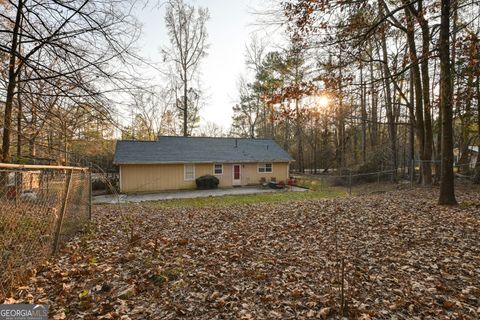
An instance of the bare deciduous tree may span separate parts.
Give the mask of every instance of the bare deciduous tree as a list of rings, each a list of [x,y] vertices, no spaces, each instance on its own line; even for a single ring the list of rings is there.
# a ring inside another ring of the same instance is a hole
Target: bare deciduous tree
[[[451,78],[450,45],[449,37],[450,35],[450,15],[451,5],[450,0],[441,0],[441,16],[439,44],[440,66],[441,77],[440,78],[440,109],[442,116],[441,132],[442,132],[441,138],[442,150],[441,180],[440,187],[439,204],[448,205],[453,205],[457,204],[454,191],[453,155],[453,113],[452,96],[453,94]]]
[[[0,17],[0,50],[9,60],[6,73],[8,74],[0,95],[5,97],[5,104],[1,159],[6,162],[10,161],[10,149],[12,133],[12,121],[15,99],[25,93],[28,88],[25,84],[43,81],[45,86],[51,88],[43,92],[35,92],[40,97],[50,96],[52,92],[78,106],[89,105],[100,105],[106,101],[105,94],[109,92],[123,91],[135,84],[126,77],[124,65],[131,62],[131,58],[138,59],[131,51],[133,44],[138,36],[138,25],[131,13],[132,2],[128,1],[122,2],[111,0],[76,0],[58,1],[18,0],[0,3],[2,13]]]
[[[165,20],[170,38],[171,46],[169,49],[163,51],[165,58],[174,64],[174,75],[180,80],[182,93],[177,106],[183,114],[183,136],[189,136],[189,119],[191,119],[190,113],[192,105],[197,103],[189,98],[196,96],[191,93],[200,91],[191,87],[191,83],[198,74],[201,60],[206,56],[208,47],[207,40],[207,33],[206,24],[209,18],[209,13],[207,9],[201,8],[196,9],[193,5],[189,5],[182,0],[172,0],[168,2]]]

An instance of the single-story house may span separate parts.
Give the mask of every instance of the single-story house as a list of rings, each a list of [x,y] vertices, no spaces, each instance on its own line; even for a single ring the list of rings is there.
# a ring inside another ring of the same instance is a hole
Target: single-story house
[[[114,164],[119,165],[120,193],[152,192],[169,190],[192,189],[196,188],[195,178],[205,175],[215,175],[219,180],[219,188],[259,184],[262,179],[266,181],[274,180],[286,182],[289,176],[289,165],[294,159],[273,140],[229,138],[181,137],[162,136],[156,141],[117,141],[114,159]]]
[[[468,146],[468,150],[467,151],[469,155],[469,159],[468,166],[470,169],[474,169],[476,166],[478,160],[479,162],[479,146]],[[461,153],[459,148],[454,148],[453,152],[454,154],[454,163],[455,165],[459,165],[459,163],[461,156],[460,152]]]

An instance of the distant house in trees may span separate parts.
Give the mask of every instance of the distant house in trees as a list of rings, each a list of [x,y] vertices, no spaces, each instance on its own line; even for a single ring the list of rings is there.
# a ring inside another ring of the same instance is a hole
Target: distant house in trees
[[[479,147],[477,146],[470,146],[469,145],[468,150],[470,156],[469,167],[472,169],[476,167],[477,161],[480,161],[479,154]],[[460,159],[460,152],[459,148],[455,148],[454,151],[454,161],[455,165],[456,165],[460,164],[458,163]]]
[[[120,191],[124,193],[147,192],[153,192],[167,190],[192,189],[196,188],[195,179],[204,175],[214,175],[220,180],[219,186],[224,188],[258,184],[262,179],[268,180],[285,181],[289,178],[289,165],[294,159],[273,140],[224,138],[190,137],[176,137],[162,136],[156,141],[117,141],[114,160],[114,164],[119,165],[120,179]]]

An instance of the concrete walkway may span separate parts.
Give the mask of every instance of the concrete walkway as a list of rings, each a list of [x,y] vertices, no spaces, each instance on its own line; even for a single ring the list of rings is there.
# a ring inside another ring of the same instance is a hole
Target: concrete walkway
[[[289,190],[285,189],[279,190],[269,189],[262,189],[258,187],[239,187],[239,188],[204,190],[199,190],[177,191],[146,194],[122,194],[118,196],[114,195],[106,195],[94,196],[92,200],[93,204],[106,204],[129,203],[135,203],[147,201],[158,201],[176,199],[201,198],[208,197],[213,197],[229,195],[242,195],[279,192],[306,192],[308,189],[293,187]]]

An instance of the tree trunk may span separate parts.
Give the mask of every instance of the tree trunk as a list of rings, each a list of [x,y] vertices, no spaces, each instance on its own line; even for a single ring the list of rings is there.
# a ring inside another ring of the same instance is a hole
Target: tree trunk
[[[346,165],[346,154],[345,121],[344,117],[343,94],[343,71],[342,52],[339,52],[339,85],[338,89],[339,95],[338,114],[337,112],[338,126],[339,137],[340,151],[340,167],[344,168]]]
[[[450,20],[450,0],[441,0],[441,13],[440,32],[439,45],[440,67],[440,106],[442,114],[442,159],[439,204],[444,205],[456,205],[457,203],[455,196],[454,187],[453,158],[453,118],[452,93],[453,91],[451,79],[450,50],[449,46]]]
[[[426,182],[424,178],[425,174],[428,170],[425,160],[426,160],[424,151],[425,149],[425,129],[424,125],[423,102],[423,95],[421,77],[418,58],[417,56],[415,40],[415,32],[414,23],[409,10],[405,8],[405,12],[407,19],[407,40],[409,49],[410,61],[412,65],[415,91],[415,105],[416,127],[416,135],[419,147],[419,152],[421,161],[421,172],[420,181],[423,185]]]
[[[366,101],[366,90],[363,77],[363,65],[361,62],[360,67],[360,82],[361,96],[360,100],[361,106],[361,134],[362,162],[365,163],[366,161],[366,156],[367,134],[366,130],[367,126],[367,122]]]
[[[468,71],[466,90],[465,111],[461,118],[461,122],[462,126],[461,131],[461,143],[462,147],[460,151],[461,151],[460,165],[459,170],[467,172],[470,170],[470,152],[469,148],[471,141],[470,130],[473,125],[472,120],[473,113],[472,112],[472,101],[474,101],[476,95],[475,91],[474,73],[479,69],[476,69],[478,63],[474,63],[474,65],[469,64]],[[477,48],[478,39],[472,35],[470,40],[469,51],[469,63],[476,61],[478,53]]]
[[[187,137],[188,135],[188,89],[187,70],[185,66],[184,71],[184,79],[183,83],[184,87],[183,108],[183,136]]]
[[[471,103],[474,98],[473,87],[473,73],[470,71],[467,80],[465,107],[464,113],[460,117],[461,128],[460,147],[459,172],[468,172],[470,169],[469,163],[470,157],[469,147],[470,141],[470,126],[472,125],[471,120]]]
[[[17,147],[16,154],[17,162],[20,162],[21,158],[22,138],[22,115],[23,117],[22,111],[23,113],[21,94],[21,89],[20,86],[17,90],[17,105],[18,109],[17,114]],[[18,69],[17,79],[17,83],[21,84],[21,69]],[[20,33],[19,38],[18,50],[21,54],[21,51],[22,35]],[[19,24],[23,25],[23,18],[22,17]]]
[[[414,164],[415,156],[415,122],[414,107],[413,109],[415,99],[413,70],[410,70],[410,102],[408,107],[409,115],[408,139],[409,151],[409,174],[414,175],[415,168],[411,166]]]
[[[423,95],[424,110],[425,140],[423,155],[425,161],[423,168],[423,185],[432,185],[432,172],[431,165],[433,145],[433,134],[431,116],[429,68],[429,56],[430,30],[427,21],[424,19],[423,14],[422,2],[420,0],[419,5],[419,20],[422,32],[422,50],[421,71]]]
[[[298,163],[299,172],[303,173],[304,171],[304,159],[303,142],[301,128],[301,124],[299,110],[299,100],[297,97],[295,100],[295,107],[297,120],[296,123],[296,127],[297,149],[297,159],[296,159]]]
[[[475,171],[474,182],[478,184],[480,184],[480,75],[477,75],[476,79],[477,111],[477,153],[475,167]],[[479,63],[476,65],[480,64],[480,61]]]
[[[28,140],[29,146],[29,155],[33,160],[35,164],[36,151],[35,140],[35,138],[31,138]]]
[[[372,147],[376,146],[378,142],[378,132],[377,107],[377,92],[375,88],[374,79],[375,79],[374,70],[374,62],[370,63],[370,77],[371,85],[370,89],[371,97],[371,143]]]
[[[438,178],[438,180],[440,180],[441,172],[441,159],[442,145],[441,141],[442,137],[442,128],[443,118],[441,110],[439,105],[439,112],[437,121],[438,123],[437,142],[438,146],[437,149],[437,155],[436,160],[438,161],[435,168],[436,168],[436,175]]]
[[[265,139],[267,138],[267,120],[266,103],[263,103],[263,107],[262,112],[263,110],[263,119],[262,134],[262,138]]]
[[[353,156],[354,164],[357,164],[358,162],[358,132],[356,129],[355,132],[353,134]],[[352,126],[353,128],[357,128],[358,127],[355,120],[352,120]],[[353,106],[353,103],[352,104]]]
[[[392,168],[394,171],[394,179],[396,179],[396,171],[398,167],[397,162],[397,151],[396,134],[395,119],[395,115],[393,111],[392,100],[391,86],[390,85],[391,79],[391,75],[390,70],[388,64],[388,59],[386,39],[384,28],[381,28],[381,40],[383,68],[385,81],[386,97],[386,113],[387,117],[391,154]],[[379,7],[381,19],[384,19],[384,14],[383,7],[379,1]]]
[[[3,135],[2,148],[2,156],[1,158],[2,162],[10,162],[10,146],[13,102],[16,85],[16,57],[18,45],[18,40],[24,0],[18,0],[15,24],[12,33],[12,42],[9,55],[8,78],[5,106]]]
[[[17,95],[17,105],[18,109],[17,114],[17,148],[16,153],[17,161],[20,161],[21,157],[22,136],[22,126],[21,128],[22,122],[22,103],[20,95],[20,90],[18,90]]]
[[[283,143],[284,150],[288,150],[289,142],[289,134],[290,136],[289,129],[290,125],[289,122],[289,118],[290,117],[286,116],[284,121],[285,121],[284,139],[284,145]]]
[[[476,164],[476,168],[480,168],[480,75],[477,75],[476,85],[477,101],[477,146],[478,148]]]
[[[455,88],[455,81],[457,73],[456,66],[457,44],[457,38],[458,30],[457,26],[458,20],[458,10],[456,9],[458,6],[458,1],[454,1],[453,6],[453,23],[452,30],[451,67],[452,72],[451,75],[451,79],[452,93]],[[442,134],[442,122],[443,124],[442,116],[442,112],[439,105],[438,129],[437,136],[438,151],[437,149],[437,159],[440,163],[436,166],[438,179],[440,182],[441,176],[441,154],[442,148],[441,144]],[[456,106],[455,110],[460,110],[459,106],[460,102],[460,99],[455,99]],[[458,98],[458,90],[460,86],[458,86],[457,91],[457,96]]]
[[[270,139],[275,140],[275,112],[273,104],[272,107],[270,109]]]

